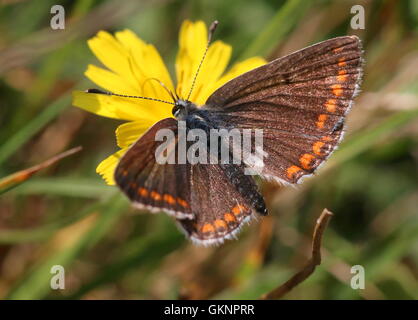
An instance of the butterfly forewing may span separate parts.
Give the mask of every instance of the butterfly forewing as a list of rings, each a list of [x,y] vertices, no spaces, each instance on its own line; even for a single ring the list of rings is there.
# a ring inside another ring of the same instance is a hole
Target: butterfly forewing
[[[263,100],[276,95],[282,95],[288,98],[284,102],[290,103],[294,97],[291,90],[299,92],[301,96],[319,97],[323,95],[327,97],[334,97],[333,90],[329,85],[341,84],[352,89],[358,81],[361,64],[361,47],[359,38],[355,36],[345,36],[324,41],[275,60],[267,64],[245,73],[231,80],[217,90],[208,98],[206,105],[215,108],[225,108],[243,103]],[[352,98],[349,92],[342,92],[343,97]],[[301,108],[307,109],[306,101],[302,100]],[[347,75],[342,82],[342,75]],[[311,107],[315,108],[316,103]],[[298,107],[293,103],[292,106]]]
[[[261,175],[285,183],[299,183],[302,177],[312,174],[331,153],[340,141],[342,135],[345,115],[350,108],[361,78],[362,64],[360,40],[354,36],[346,36],[325,41],[278,59],[233,79],[214,92],[208,99],[205,107],[230,126],[241,129],[263,129],[264,136],[265,166]]]
[[[178,142],[178,121],[172,118],[167,118],[157,123],[148,130],[127,152],[120,161],[115,171],[115,180],[117,184],[133,203],[136,207],[148,209],[152,211],[164,211],[177,218],[188,218],[190,219],[194,217],[190,204],[190,164],[169,163],[161,164],[157,161],[156,150],[163,141],[156,141],[156,135],[159,129],[164,129],[171,130],[174,134],[172,141],[166,141],[173,144],[173,148],[167,148],[167,150],[174,151]]]

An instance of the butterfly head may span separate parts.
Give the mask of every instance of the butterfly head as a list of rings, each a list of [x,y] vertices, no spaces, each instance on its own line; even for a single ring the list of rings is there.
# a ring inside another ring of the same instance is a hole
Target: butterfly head
[[[184,119],[188,115],[190,111],[196,108],[194,104],[188,100],[178,99],[175,103],[174,108],[173,106],[172,112],[173,116],[177,118],[178,119]]]

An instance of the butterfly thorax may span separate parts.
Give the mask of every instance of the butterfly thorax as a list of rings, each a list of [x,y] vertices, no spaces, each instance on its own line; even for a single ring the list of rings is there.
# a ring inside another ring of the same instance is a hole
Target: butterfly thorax
[[[175,117],[178,121],[185,121],[187,130],[195,129],[199,129],[204,130],[208,135],[210,130],[210,129],[217,128],[219,124],[216,117],[207,110],[200,108],[195,104],[189,101],[179,99],[173,108],[172,112]]]
[[[225,123],[216,115],[216,113],[204,107],[200,108],[191,102],[186,100],[177,100],[172,112],[178,121],[185,121],[187,132],[196,129],[201,129],[209,136],[212,129],[226,129]],[[267,211],[264,200],[257,187],[252,177],[244,174],[244,165],[221,163],[219,165],[232,185],[248,202],[259,214],[266,215]],[[215,155],[219,160],[221,156],[221,145],[225,143],[220,136],[218,139],[217,148],[215,151]],[[207,150],[212,150],[210,143],[211,139],[207,139]]]

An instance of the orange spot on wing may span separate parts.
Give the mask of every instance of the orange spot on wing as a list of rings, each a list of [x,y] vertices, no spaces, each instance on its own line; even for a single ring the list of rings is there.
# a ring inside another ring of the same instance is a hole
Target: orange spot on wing
[[[232,208],[232,212],[234,215],[238,215],[242,213],[243,211],[247,210],[245,206],[241,205],[237,204],[239,205],[236,205],[236,206]]]
[[[329,136],[323,136],[321,139],[324,141],[328,142],[332,141],[332,138]]]
[[[324,128],[325,123],[326,119],[327,121],[328,115],[324,114],[320,114],[318,117],[318,121],[316,122],[316,126],[320,129]]]
[[[346,63],[344,58],[340,58],[338,61],[338,66],[342,67],[347,65],[346,64]]]
[[[318,155],[323,155],[322,150],[322,148],[325,144],[326,143],[322,141],[318,141],[314,143],[312,147],[314,153]]]
[[[210,223],[206,223],[202,226],[201,231],[204,233],[211,233],[215,231],[215,230],[214,226]]]
[[[168,194],[164,194],[163,199],[166,202],[173,205],[174,204],[176,203],[175,198]]]
[[[315,158],[315,156],[311,154],[306,153],[301,156],[299,160],[301,164],[302,168],[307,169],[307,170],[312,169],[311,164],[312,162]]]
[[[177,203],[181,205],[181,206],[186,208],[190,206],[188,205],[187,201],[184,200],[180,198],[175,199],[177,200]]]
[[[348,78],[348,75],[344,74],[339,75],[337,77],[337,81],[341,82],[345,82]],[[342,71],[344,71],[343,69]]]
[[[332,51],[335,53],[341,52],[343,49],[342,47],[338,47],[340,48],[336,48]]]
[[[295,165],[293,165],[289,167],[286,172],[287,172],[287,176],[289,179],[293,179],[294,175],[298,172],[302,170],[301,168]]]
[[[325,104],[325,106],[327,111],[332,113],[336,111],[337,101],[336,99],[329,99]]]
[[[227,225],[225,221],[220,219],[218,219],[214,221],[214,226],[215,224],[216,229],[226,229],[227,227]]]
[[[149,193],[147,189],[143,188],[139,188],[138,190],[138,194],[143,197],[147,197]]]
[[[230,222],[236,222],[236,219],[234,215],[230,213],[225,213],[224,216],[225,221]]]
[[[318,121],[326,121],[326,120],[328,117],[328,115],[324,114],[320,114],[318,118]]]
[[[336,96],[341,96],[343,93],[343,89],[341,85],[340,84],[336,84],[331,86],[333,94]]]
[[[160,194],[154,191],[153,190],[150,194],[150,196],[153,200],[158,201],[160,201],[162,197],[161,196]]]

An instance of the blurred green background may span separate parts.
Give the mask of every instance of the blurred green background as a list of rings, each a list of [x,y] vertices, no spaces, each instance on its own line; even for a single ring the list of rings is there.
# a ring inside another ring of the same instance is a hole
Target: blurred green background
[[[13,189],[0,195],[0,299],[146,299],[183,298],[254,299],[281,284],[304,265],[310,253],[311,234],[316,220],[324,207],[335,213],[323,241],[323,263],[312,276],[284,298],[291,299],[418,299],[418,2],[414,0],[350,1],[209,0],[199,1],[162,0],[148,1],[55,1],[1,0],[0,13],[0,178],[42,161],[73,146],[82,145],[83,151],[63,160]],[[215,19],[221,21],[215,37],[233,45],[233,61],[259,54],[270,60],[319,41],[340,35],[357,34],[364,42],[366,64],[362,92],[348,118],[348,129],[344,142],[317,175],[296,188],[284,188],[268,183],[261,185],[270,209],[270,216],[246,228],[237,241],[231,241],[219,248],[201,248],[192,246],[177,229],[170,218],[163,214],[155,215],[134,210],[116,188],[107,186],[95,172],[96,164],[116,150],[114,131],[121,122],[92,115],[71,106],[71,91],[94,86],[82,75],[89,63],[100,64],[87,47],[86,40],[100,30],[114,32],[128,27],[145,40],[156,45],[168,66],[173,72],[180,24],[185,19],[202,19],[208,24]],[[66,29],[54,31],[50,27],[50,7],[57,3],[66,8]],[[50,270],[53,265],[64,265],[66,272],[66,290],[50,289]],[[357,4],[363,5],[366,13],[366,30],[352,30],[350,8]],[[352,290],[350,269],[354,264],[365,267],[366,285],[365,290]]]

